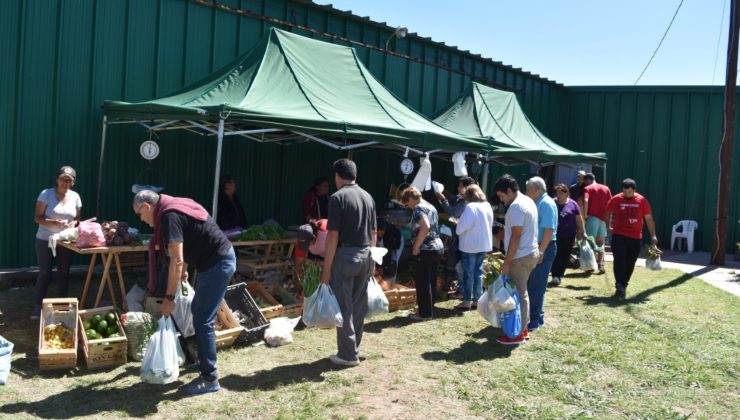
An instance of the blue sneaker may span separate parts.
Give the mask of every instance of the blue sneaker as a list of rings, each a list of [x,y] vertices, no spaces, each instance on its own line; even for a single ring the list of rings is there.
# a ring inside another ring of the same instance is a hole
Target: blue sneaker
[[[538,321],[539,326],[543,326],[545,324],[544,317],[540,317]]]
[[[179,391],[187,395],[198,395],[212,392],[216,392],[220,389],[220,385],[217,379],[210,381],[207,380],[202,377],[198,377],[189,383],[180,387]]]
[[[529,322],[527,325],[527,330],[531,332],[537,330],[540,326],[540,325],[538,321],[532,321],[534,322]]]

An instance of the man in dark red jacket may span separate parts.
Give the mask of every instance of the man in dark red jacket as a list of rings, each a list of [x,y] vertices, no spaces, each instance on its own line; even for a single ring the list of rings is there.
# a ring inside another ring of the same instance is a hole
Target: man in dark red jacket
[[[161,306],[162,316],[170,316],[175,306],[175,295],[179,282],[188,280],[187,267],[192,264],[198,272],[198,281],[195,287],[195,294],[191,308],[198,349],[200,376],[179,389],[190,396],[219,390],[214,324],[227,287],[236,269],[236,257],[231,243],[205,209],[199,203],[187,198],[178,198],[145,190],[136,194],[133,201],[133,210],[141,220],[154,228],[154,235],[149,245],[150,265],[149,269],[150,285],[156,276],[156,262],[155,245],[159,246],[160,253],[169,254],[169,265],[166,297]]]

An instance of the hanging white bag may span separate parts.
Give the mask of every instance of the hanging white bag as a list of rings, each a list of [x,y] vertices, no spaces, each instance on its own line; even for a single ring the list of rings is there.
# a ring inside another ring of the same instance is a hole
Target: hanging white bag
[[[491,288],[488,288],[481,296],[478,301],[477,308],[478,312],[489,324],[495,328],[500,328],[500,322],[498,313],[493,309],[493,294],[488,292],[491,292]]]
[[[318,290],[304,300],[304,305],[303,322],[307,327],[330,328],[341,327],[343,324],[343,319],[338,302],[333,292],[329,286],[323,283],[319,285]]]
[[[182,281],[178,283],[175,295],[175,307],[171,314],[174,321],[183,337],[187,338],[195,334],[193,323],[193,317],[191,309],[195,293],[194,289],[190,285],[187,281]]]
[[[512,291],[507,287],[508,277],[504,275],[500,274],[496,281],[493,284],[492,290],[494,295],[492,296],[493,308],[497,312],[507,312],[516,308],[516,302],[512,295]]]
[[[594,271],[598,268],[596,260],[594,253],[586,239],[580,241],[579,246],[579,250],[580,268],[585,271]]]
[[[420,191],[426,191],[431,189],[432,164],[428,155],[424,155],[420,160],[420,166],[414,179],[411,185]]]
[[[171,318],[163,316],[159,321],[159,329],[152,335],[147,344],[147,351],[142,361],[140,377],[145,382],[155,384],[168,384],[177,380],[179,376],[180,353],[182,355],[182,350],[178,341],[175,328]]]
[[[466,152],[455,152],[452,157],[454,173],[456,177],[468,176],[467,167],[466,169],[465,160]]]
[[[380,315],[387,314],[389,311],[389,303],[381,287],[373,275],[368,282],[367,290],[368,302],[368,308],[365,317],[367,319]]]

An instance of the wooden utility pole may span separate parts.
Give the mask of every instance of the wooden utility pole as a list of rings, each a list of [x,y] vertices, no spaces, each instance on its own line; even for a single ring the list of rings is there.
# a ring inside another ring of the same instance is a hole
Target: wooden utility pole
[[[713,233],[713,243],[710,265],[723,265],[725,261],[728,220],[730,202],[732,158],[734,138],[736,85],[738,58],[738,39],[740,27],[740,17],[736,0],[731,0],[730,23],[730,29],[728,35],[728,45],[725,93],[724,120],[723,134],[720,146],[718,192],[715,227]]]

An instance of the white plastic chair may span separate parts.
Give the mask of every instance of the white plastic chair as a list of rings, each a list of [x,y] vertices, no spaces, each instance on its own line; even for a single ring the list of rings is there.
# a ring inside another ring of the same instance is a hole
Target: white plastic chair
[[[693,252],[694,248],[694,233],[697,228],[698,230],[698,222],[691,220],[683,220],[673,225],[671,236],[671,250],[673,250],[676,239],[678,239],[677,249],[681,251],[681,239],[686,239],[687,243],[687,248],[689,253]],[[677,231],[680,226],[681,231]]]

